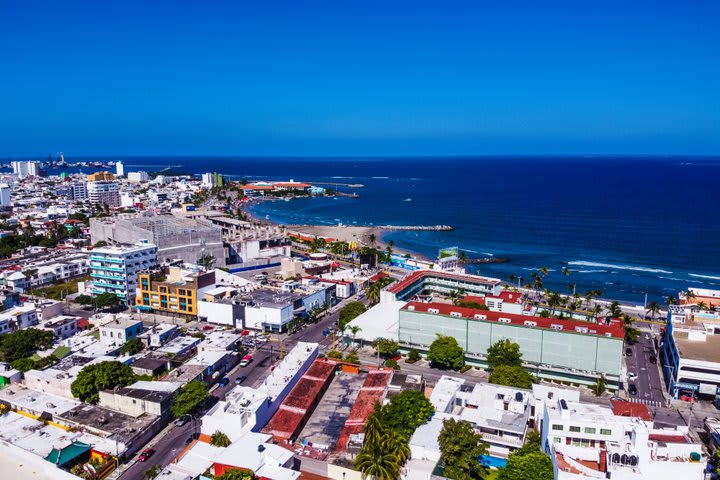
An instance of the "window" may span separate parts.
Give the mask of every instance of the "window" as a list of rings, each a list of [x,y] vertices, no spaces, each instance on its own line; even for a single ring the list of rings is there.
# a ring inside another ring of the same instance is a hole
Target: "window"
[[[596,428],[592,427],[585,427],[584,429],[584,433],[589,434],[595,434],[596,432]]]
[[[600,434],[602,435],[606,435],[608,436],[612,434],[612,431],[609,429],[600,429]]]
[[[526,321],[525,320],[524,325],[528,327],[533,327],[537,326],[537,323],[534,321]]]
[[[557,330],[562,330],[564,326],[556,324],[552,324],[551,327],[552,329]]]
[[[554,437],[554,443],[560,443],[562,439],[560,438],[562,437]]]
[[[570,426],[569,429],[570,432],[580,432],[581,430],[582,429],[578,426]]]
[[[475,314],[474,317],[475,319],[480,320],[485,320],[488,318],[484,315],[480,314]]]
[[[458,312],[450,312],[450,316],[457,317],[462,317],[462,314]]]
[[[564,429],[563,425],[559,424],[553,424],[552,426],[552,430],[559,431],[563,431]]]

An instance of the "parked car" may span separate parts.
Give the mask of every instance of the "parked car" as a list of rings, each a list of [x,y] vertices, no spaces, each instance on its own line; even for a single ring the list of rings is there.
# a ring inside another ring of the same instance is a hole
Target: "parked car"
[[[240,367],[244,367],[248,365],[252,362],[253,358],[252,355],[245,355],[239,363]]]
[[[633,384],[631,383],[628,388],[628,391],[630,395],[637,395],[637,387]]]
[[[241,375],[236,378],[235,383],[238,385],[242,384],[247,378],[247,376],[243,375]]]
[[[181,427],[188,423],[191,419],[191,416],[186,414],[177,419],[175,423],[176,426]]]
[[[228,385],[230,381],[227,377],[222,377],[224,378],[221,378],[219,382],[218,382],[221,387],[224,387]]]
[[[654,364],[655,363],[657,362],[657,357],[655,355],[651,355],[649,358],[649,362]]]
[[[626,354],[626,356],[631,356],[633,355],[633,351],[632,348],[627,348],[625,352]]]
[[[147,448],[142,452],[138,458],[138,461],[143,462],[144,462],[150,458],[155,452],[155,450],[151,448]]]
[[[634,372],[629,372],[628,374],[628,378],[631,382],[632,381],[636,379],[637,379],[637,374],[633,373]]]

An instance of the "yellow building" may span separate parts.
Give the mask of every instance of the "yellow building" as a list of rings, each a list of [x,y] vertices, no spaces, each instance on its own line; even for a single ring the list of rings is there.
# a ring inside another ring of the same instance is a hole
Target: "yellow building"
[[[206,272],[177,267],[166,267],[160,270],[142,272],[138,274],[138,290],[136,298],[136,305],[157,311],[169,312],[197,316],[198,300],[198,290],[215,285],[215,271]]]
[[[90,182],[107,181],[111,181],[115,180],[115,175],[109,172],[98,172],[87,175],[87,181]]]

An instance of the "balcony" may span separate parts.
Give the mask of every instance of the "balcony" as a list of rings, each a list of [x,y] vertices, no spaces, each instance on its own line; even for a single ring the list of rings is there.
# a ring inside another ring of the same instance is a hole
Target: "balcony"
[[[94,272],[90,275],[94,278],[101,278],[113,280],[123,281],[127,280],[125,276],[121,276],[106,274],[102,274]]]
[[[120,290],[125,290],[125,285],[121,285],[113,284],[97,281],[93,281],[93,285],[95,285],[99,287],[110,288]]]
[[[102,257],[90,255],[90,261],[107,262],[123,264],[126,261],[123,259],[108,257]]]
[[[123,272],[126,270],[122,267],[109,266],[105,266],[98,264],[92,264],[90,265],[91,269],[104,270]]]

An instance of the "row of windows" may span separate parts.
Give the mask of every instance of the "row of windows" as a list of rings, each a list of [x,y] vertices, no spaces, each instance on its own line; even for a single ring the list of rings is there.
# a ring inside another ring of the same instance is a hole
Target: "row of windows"
[[[595,427],[584,427],[584,433],[589,434],[595,434],[597,431]],[[555,431],[563,431],[565,427],[561,424],[554,424],[550,427]],[[578,433],[582,431],[581,427],[577,426],[569,426],[569,431]],[[613,430],[607,429],[602,429],[601,427],[600,432],[601,435],[611,435]]]

